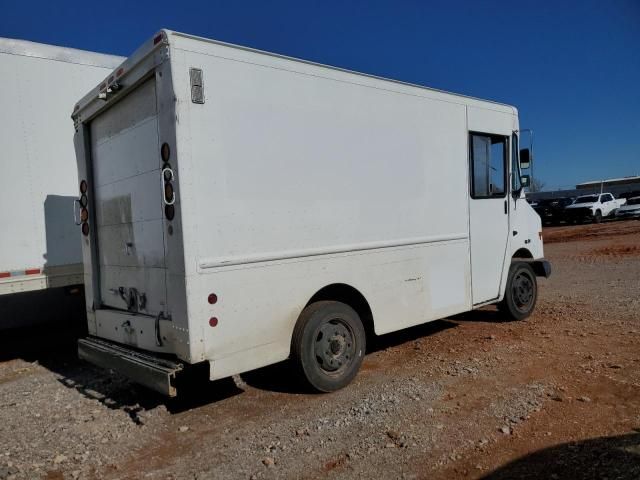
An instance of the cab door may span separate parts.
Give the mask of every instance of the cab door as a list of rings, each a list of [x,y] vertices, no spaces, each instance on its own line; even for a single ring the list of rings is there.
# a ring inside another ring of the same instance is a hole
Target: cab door
[[[469,131],[470,203],[470,225],[472,296],[474,306],[475,305],[498,299],[505,258],[509,229],[509,219],[508,172],[507,161],[509,157],[509,135],[493,132],[488,128],[484,131]]]

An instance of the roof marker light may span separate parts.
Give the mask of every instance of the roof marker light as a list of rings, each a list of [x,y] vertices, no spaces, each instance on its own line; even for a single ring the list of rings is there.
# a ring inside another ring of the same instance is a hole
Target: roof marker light
[[[116,76],[119,77],[124,73],[124,67],[123,69],[122,67],[118,69],[116,73]]]
[[[156,45],[161,42],[163,38],[163,34],[161,33],[154,37],[153,41],[154,45]]]

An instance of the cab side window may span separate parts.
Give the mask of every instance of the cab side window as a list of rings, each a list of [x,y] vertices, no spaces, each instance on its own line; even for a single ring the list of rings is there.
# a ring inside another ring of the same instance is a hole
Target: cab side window
[[[471,196],[475,199],[504,197],[507,189],[507,144],[508,137],[479,133],[470,133],[469,144],[470,151],[471,183]]]

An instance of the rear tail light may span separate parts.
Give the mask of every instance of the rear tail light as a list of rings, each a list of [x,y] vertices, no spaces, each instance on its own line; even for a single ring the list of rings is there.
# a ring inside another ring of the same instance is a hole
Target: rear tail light
[[[161,157],[163,161],[165,163],[169,161],[170,157],[170,148],[169,144],[165,142],[165,143],[162,144],[161,149]]]
[[[174,218],[175,214],[175,209],[174,205],[165,205],[165,215],[167,219],[171,221]]]
[[[165,197],[165,199],[168,204],[172,204],[174,200],[175,193],[174,192],[173,187],[170,181],[165,181],[164,191]]]
[[[170,155],[170,148],[167,143],[163,143],[161,147],[161,156],[164,163],[161,175],[162,176],[161,180],[163,187],[163,197],[165,206],[164,209],[166,218],[171,221],[175,215],[175,209],[174,205],[175,201],[175,193],[173,185],[174,174],[168,162]]]
[[[86,180],[82,180],[80,183],[80,198],[78,201],[81,207],[80,214],[80,218],[81,230],[84,236],[89,236],[89,226],[88,221],[89,217],[88,206],[88,196],[87,198],[88,185]]]

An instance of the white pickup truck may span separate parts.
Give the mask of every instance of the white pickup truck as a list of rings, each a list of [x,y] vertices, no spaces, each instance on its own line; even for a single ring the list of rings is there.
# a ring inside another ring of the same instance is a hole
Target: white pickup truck
[[[618,208],[626,203],[626,199],[617,199],[610,193],[602,193],[600,194],[593,194],[580,196],[570,205],[565,208],[565,215],[568,222],[577,223],[588,221],[599,223],[604,217],[614,217]]]

